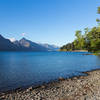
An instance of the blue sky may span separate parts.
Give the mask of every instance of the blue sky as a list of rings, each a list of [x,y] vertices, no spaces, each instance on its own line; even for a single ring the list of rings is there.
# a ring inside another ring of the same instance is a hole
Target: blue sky
[[[97,7],[100,6],[100,0],[0,0],[0,34],[7,38],[15,38],[19,40],[20,39],[24,36],[24,37],[33,41],[36,42],[46,43],[53,44],[60,46],[73,41],[75,37],[75,31],[78,30],[83,29],[87,27],[91,28],[92,27],[97,25],[96,20],[96,18],[100,17],[100,16],[96,14],[97,12]]]

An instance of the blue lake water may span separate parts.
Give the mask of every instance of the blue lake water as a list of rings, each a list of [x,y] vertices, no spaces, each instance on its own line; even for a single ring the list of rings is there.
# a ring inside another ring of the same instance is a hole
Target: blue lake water
[[[79,52],[0,52],[0,91],[4,91],[17,88],[26,86],[42,84],[44,82],[48,82],[52,80],[54,80],[60,77],[64,77],[66,78],[78,75],[81,75],[83,71],[87,71],[100,68],[100,58],[99,56],[89,55],[82,55],[85,53]]]

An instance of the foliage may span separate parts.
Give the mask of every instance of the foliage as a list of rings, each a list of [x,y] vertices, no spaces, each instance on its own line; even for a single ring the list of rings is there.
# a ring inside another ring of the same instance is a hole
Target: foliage
[[[76,38],[72,43],[69,43],[60,48],[61,51],[65,50],[64,51],[80,50],[87,50],[93,52],[99,52],[100,50],[100,19],[97,19],[97,21],[99,25],[99,26],[91,28],[92,29],[86,28],[84,29],[84,33],[83,34],[85,35],[82,35],[82,31],[81,30],[77,30],[75,34]],[[100,7],[98,7],[98,14],[100,14]]]

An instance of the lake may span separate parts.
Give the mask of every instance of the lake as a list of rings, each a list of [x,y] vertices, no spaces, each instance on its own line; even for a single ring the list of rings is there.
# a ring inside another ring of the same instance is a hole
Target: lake
[[[82,73],[80,72],[87,71],[100,68],[100,58],[99,56],[91,55],[82,55],[86,52],[0,52],[0,91],[5,91],[18,88],[21,87],[29,86],[33,85],[33,86],[41,84],[45,82],[47,82],[58,79],[60,77],[68,78],[74,76],[82,75]]]

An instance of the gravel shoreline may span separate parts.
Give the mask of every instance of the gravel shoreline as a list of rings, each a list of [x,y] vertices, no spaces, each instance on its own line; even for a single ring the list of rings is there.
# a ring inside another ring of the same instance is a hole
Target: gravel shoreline
[[[0,96],[0,100],[100,100],[100,70],[95,70],[93,71],[85,72],[86,76],[73,77],[73,78],[66,79],[60,78],[59,81],[55,82],[47,83],[49,84],[42,85],[36,88],[30,87],[27,89],[21,90],[11,91],[7,93],[1,93]]]

